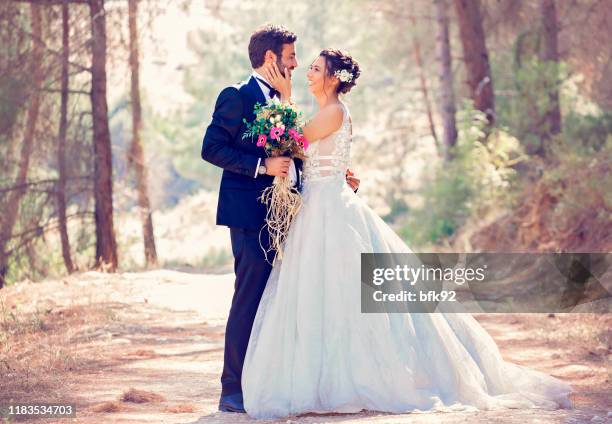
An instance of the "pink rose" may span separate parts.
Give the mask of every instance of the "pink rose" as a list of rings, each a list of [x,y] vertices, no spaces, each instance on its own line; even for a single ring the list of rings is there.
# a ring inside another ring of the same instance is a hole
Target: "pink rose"
[[[264,134],[260,134],[258,138],[257,143],[256,145],[259,147],[264,147],[267,141],[267,136]]]
[[[297,131],[293,129],[289,129],[288,132],[289,136],[296,141],[299,141],[300,137],[300,135]]]
[[[270,133],[270,137],[275,140],[278,140],[284,133],[284,129],[279,127],[275,127],[271,129]]]
[[[305,136],[301,135],[298,141],[299,143],[303,148],[305,150],[308,148],[309,144],[309,143]]]

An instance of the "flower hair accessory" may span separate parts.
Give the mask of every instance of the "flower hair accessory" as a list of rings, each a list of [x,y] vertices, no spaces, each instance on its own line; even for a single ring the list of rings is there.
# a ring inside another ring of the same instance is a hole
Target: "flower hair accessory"
[[[345,82],[351,82],[353,78],[353,74],[349,71],[347,69],[344,69],[340,70],[335,70],[334,74],[340,81]]]

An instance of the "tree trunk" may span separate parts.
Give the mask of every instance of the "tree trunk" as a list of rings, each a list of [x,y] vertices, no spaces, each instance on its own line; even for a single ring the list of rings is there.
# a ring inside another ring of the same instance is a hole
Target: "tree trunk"
[[[21,200],[26,191],[26,183],[34,140],[37,120],[40,108],[40,89],[43,77],[42,65],[43,47],[40,42],[42,38],[41,17],[40,5],[30,4],[32,35],[31,44],[32,48],[31,61],[31,95],[26,118],[24,137],[22,143],[17,176],[15,184],[18,188],[10,193],[3,214],[2,225],[0,229],[0,288],[4,286],[6,275],[8,271],[8,259],[7,246],[17,219]]]
[[[138,0],[128,0],[129,17],[130,50],[129,59],[131,74],[131,94],[132,116],[132,141],[128,157],[128,162],[135,170],[138,199],[143,234],[145,258],[147,266],[153,266],[157,265],[157,257],[150,204],[148,193],[147,175],[140,135],[142,126],[142,117],[139,84],[139,55],[137,21],[138,12]]]
[[[66,208],[66,160],[65,153],[67,126],[67,110],[69,83],[69,6],[66,0],[62,6],[62,52],[61,75],[61,94],[60,117],[58,141],[58,162],[59,174],[57,194],[58,215],[63,259],[68,273],[74,272],[74,266],[71,257],[69,237],[67,229]]]
[[[437,135],[433,118],[431,103],[428,90],[426,76],[421,55],[420,44],[415,31],[412,38],[413,49],[415,60],[419,73],[419,79],[426,109],[427,116],[431,134],[434,140],[439,155],[442,154],[442,146],[441,146]],[[414,13],[410,9],[409,18],[414,29],[417,25]],[[410,8],[410,3],[408,3],[408,4]]]
[[[475,108],[485,113],[490,125],[495,121],[495,114],[493,83],[490,68],[488,52],[486,46],[485,38],[480,11],[480,0],[453,0],[458,18],[460,36],[462,43],[464,60],[466,65],[468,78],[467,82],[470,89]]]
[[[440,111],[443,123],[444,132],[443,137],[443,142],[445,150],[445,159],[449,161],[452,157],[451,153],[452,147],[456,144],[457,134],[455,115],[456,111],[455,106],[451,52],[449,33],[449,21],[446,12],[447,5],[447,0],[435,0],[436,14],[436,19],[438,28],[437,43],[438,58],[440,65],[439,81],[440,87]]]
[[[93,129],[94,159],[94,186],[95,208],[96,238],[96,266],[113,273],[117,268],[118,264],[117,251],[113,222],[112,171],[112,159],[111,142],[108,121],[108,108],[106,94],[106,40],[104,0],[91,0],[90,6],[92,41],[92,79],[91,94]]]
[[[541,0],[540,4],[542,39],[542,48],[540,54],[540,59],[546,62],[550,62],[557,68],[559,59],[558,46],[558,27],[555,0]],[[548,94],[550,103],[546,115],[548,130],[546,136],[559,134],[561,131],[561,115],[559,103],[558,76],[556,72],[553,84]]]

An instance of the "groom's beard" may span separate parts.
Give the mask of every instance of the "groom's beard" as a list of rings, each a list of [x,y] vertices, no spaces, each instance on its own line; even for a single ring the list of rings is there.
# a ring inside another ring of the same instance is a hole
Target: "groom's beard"
[[[280,62],[280,61],[276,63],[280,71],[283,76],[285,75],[285,70],[288,70],[289,78],[291,79],[293,70],[290,68],[289,68]]]

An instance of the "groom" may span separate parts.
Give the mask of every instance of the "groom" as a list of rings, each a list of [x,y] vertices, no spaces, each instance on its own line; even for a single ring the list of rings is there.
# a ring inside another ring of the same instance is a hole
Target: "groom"
[[[203,159],[223,169],[220,188],[216,220],[216,224],[229,226],[234,263],[235,288],[226,328],[223,372],[221,377],[222,389],[218,410],[228,412],[244,412],[241,385],[242,368],[253,323],[271,268],[264,255],[260,242],[264,248],[269,249],[269,236],[265,225],[266,206],[258,200],[265,188],[271,185],[275,176],[288,176],[296,188],[300,189],[302,160],[283,157],[267,157],[264,149],[256,146],[251,138],[241,138],[247,127],[243,121],[252,122],[255,118],[253,111],[256,101],[263,104],[279,94],[262,75],[261,71],[265,63],[276,63],[282,74],[287,68],[289,76],[298,65],[295,47],[297,36],[283,27],[269,24],[256,30],[251,36],[248,51],[253,72],[246,81],[223,89],[217,99],[211,122],[204,136],[201,154]],[[347,170],[347,183],[356,191],[360,182]],[[268,259],[271,263],[274,258],[274,250]]]

